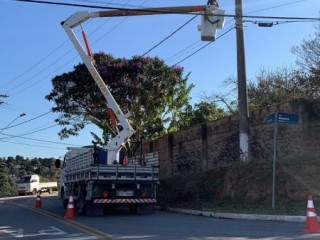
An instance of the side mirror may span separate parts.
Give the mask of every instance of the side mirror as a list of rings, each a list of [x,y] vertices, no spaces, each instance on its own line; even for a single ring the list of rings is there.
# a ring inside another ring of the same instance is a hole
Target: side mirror
[[[62,167],[61,166],[61,163],[60,159],[56,159],[55,163],[55,167],[58,168]]]

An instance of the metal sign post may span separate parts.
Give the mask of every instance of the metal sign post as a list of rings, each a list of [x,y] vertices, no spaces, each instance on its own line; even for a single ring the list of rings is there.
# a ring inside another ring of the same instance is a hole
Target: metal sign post
[[[270,114],[267,118],[267,124],[274,124],[274,128],[273,145],[273,163],[272,182],[272,209],[276,208],[275,207],[275,187],[276,181],[275,177],[276,173],[276,162],[277,142],[278,123],[297,124],[299,123],[299,115],[295,114],[285,113],[275,112],[277,113]]]
[[[273,145],[273,170],[272,193],[272,209],[276,208],[275,207],[275,183],[276,165],[276,160],[277,138],[277,131],[278,125],[277,127],[278,117],[279,113],[277,111],[274,115],[274,128]]]

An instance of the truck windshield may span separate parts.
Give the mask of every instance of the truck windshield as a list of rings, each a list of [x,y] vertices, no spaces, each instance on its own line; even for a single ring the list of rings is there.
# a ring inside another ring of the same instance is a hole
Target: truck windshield
[[[30,181],[31,177],[29,176],[25,177],[21,177],[18,182],[19,183],[30,183]]]

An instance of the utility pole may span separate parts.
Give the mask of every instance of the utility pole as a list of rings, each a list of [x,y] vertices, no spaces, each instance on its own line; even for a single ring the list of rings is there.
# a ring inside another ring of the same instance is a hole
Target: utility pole
[[[240,161],[244,162],[249,161],[249,138],[248,134],[249,130],[249,116],[247,96],[247,91],[246,70],[245,55],[244,42],[243,19],[242,4],[242,0],[235,0],[235,4],[236,6],[235,10],[236,18],[236,29],[237,51],[237,70],[238,92],[239,119],[239,135],[240,157]]]

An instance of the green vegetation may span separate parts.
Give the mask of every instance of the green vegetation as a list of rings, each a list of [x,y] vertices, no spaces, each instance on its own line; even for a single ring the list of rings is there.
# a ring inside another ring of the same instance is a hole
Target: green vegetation
[[[302,215],[306,215],[307,197],[309,194],[313,196],[315,207],[320,209],[320,190],[319,181],[320,163],[314,159],[306,161],[288,159],[288,160],[277,163],[276,172],[276,182],[275,209],[272,209],[272,167],[271,163],[255,163],[239,164],[232,166],[219,168],[206,172],[185,174],[161,181],[160,188],[158,196],[161,207],[172,207],[199,210],[218,212],[240,213]]]

